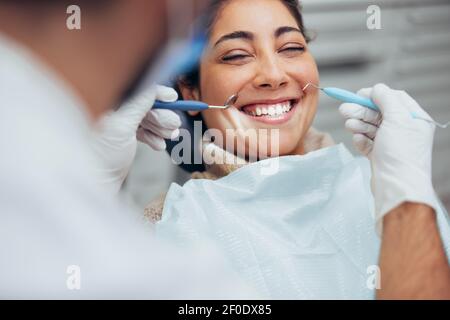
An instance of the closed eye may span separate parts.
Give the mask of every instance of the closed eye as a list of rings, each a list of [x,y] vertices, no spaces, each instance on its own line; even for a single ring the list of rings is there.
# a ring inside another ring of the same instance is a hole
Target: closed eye
[[[221,59],[222,62],[239,62],[247,58],[251,58],[252,56],[251,55],[239,53],[240,54],[231,54],[223,56]],[[305,47],[301,46],[288,46],[286,47],[281,49],[277,52],[283,52],[288,54],[292,54],[304,52],[305,51]]]
[[[305,48],[303,47],[286,47],[288,48],[284,48],[279,51],[281,52],[304,52],[305,50]]]
[[[251,57],[248,55],[239,54],[235,55],[231,55],[222,57],[222,61],[226,62],[239,60],[242,59],[249,57]]]

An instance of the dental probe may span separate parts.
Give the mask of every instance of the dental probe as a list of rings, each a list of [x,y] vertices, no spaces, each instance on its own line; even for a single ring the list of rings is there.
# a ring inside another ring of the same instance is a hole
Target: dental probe
[[[229,97],[223,106],[208,105],[208,104],[198,101],[184,100],[180,100],[173,102],[168,102],[156,101],[153,107],[155,109],[167,109],[171,110],[192,111],[199,111],[211,109],[226,109],[236,103],[238,96],[237,94],[233,94],[233,95]]]
[[[332,98],[336,99],[343,102],[359,104],[360,105],[378,112],[380,112],[379,108],[377,107],[371,99],[360,96],[352,92],[343,89],[332,87],[327,87],[323,88],[316,85],[312,83],[308,83],[303,89],[304,92],[310,85],[322,91],[327,95]],[[414,119],[418,119],[426,121],[432,123],[441,128],[446,129],[450,124],[450,122],[443,124],[437,122],[433,120],[424,118],[420,116],[414,112],[412,112],[411,115]]]

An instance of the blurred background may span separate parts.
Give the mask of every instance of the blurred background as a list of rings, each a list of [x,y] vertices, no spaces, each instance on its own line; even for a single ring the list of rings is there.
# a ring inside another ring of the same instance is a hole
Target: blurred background
[[[450,0],[302,0],[306,27],[318,37],[309,45],[319,66],[322,85],[340,87],[354,91],[383,82],[394,88],[404,90],[414,97],[425,110],[439,122],[450,121]],[[171,182],[182,184],[190,176],[171,163],[169,154],[153,152],[148,146],[140,145],[135,163],[123,189],[124,194],[130,203],[142,208],[159,195],[166,192]],[[433,164],[433,176],[435,188],[448,211],[450,211],[450,129],[436,129]],[[351,141],[351,135],[343,129],[343,120],[337,110],[339,103],[322,95],[314,126],[318,129],[329,132],[337,143],[342,142],[355,154]],[[366,23],[368,18],[367,9],[369,5],[378,5],[381,9],[381,30],[369,30]]]

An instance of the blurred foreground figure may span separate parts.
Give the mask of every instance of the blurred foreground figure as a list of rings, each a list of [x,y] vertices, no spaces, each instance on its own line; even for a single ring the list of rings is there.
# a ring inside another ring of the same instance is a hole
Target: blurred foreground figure
[[[155,98],[174,101],[178,96],[171,89],[160,87],[151,88],[141,96],[120,107],[118,111],[105,116],[108,111],[120,105],[132,95],[159,52],[168,40],[168,7],[166,1],[77,1],[82,13],[81,30],[69,30],[66,25],[68,1],[15,1],[1,0],[0,5],[0,145],[2,154],[0,161],[0,298],[230,298],[249,297],[239,283],[210,248],[201,248],[195,252],[179,253],[154,240],[152,234],[133,211],[121,206],[115,195],[133,159],[136,146],[136,130],[140,127],[139,138],[156,149],[164,149],[164,139],[179,127],[179,118],[168,113],[153,114],[149,112]]]

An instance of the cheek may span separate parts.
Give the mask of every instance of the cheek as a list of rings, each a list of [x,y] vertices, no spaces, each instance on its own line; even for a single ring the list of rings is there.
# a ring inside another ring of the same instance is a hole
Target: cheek
[[[289,66],[289,70],[291,70],[290,75],[296,81],[303,87],[310,82],[315,84],[319,84],[319,74],[316,62],[315,61],[311,54],[307,53],[298,63],[293,63]]]
[[[317,66],[315,62],[313,63],[311,63],[305,72],[311,80],[312,81],[314,81],[317,85],[319,82],[319,74]]]
[[[318,90],[307,91],[305,102],[306,100],[308,110],[307,111],[308,116],[304,123],[308,130],[311,125],[314,117],[316,113],[319,100],[320,91]],[[309,82],[319,85],[320,81],[319,77],[319,73],[315,62],[312,58],[312,63],[304,67],[303,73],[306,80],[304,85]]]
[[[251,72],[244,67],[237,67],[218,65],[207,65],[201,68],[201,81],[200,85],[203,101],[210,104],[222,104],[232,95],[238,92],[251,80],[252,76]]]
[[[203,119],[205,123],[203,124],[209,129],[217,129],[223,132],[224,133],[226,129],[230,127],[226,112],[227,111],[213,110],[209,110],[207,111],[203,111],[202,114]]]

